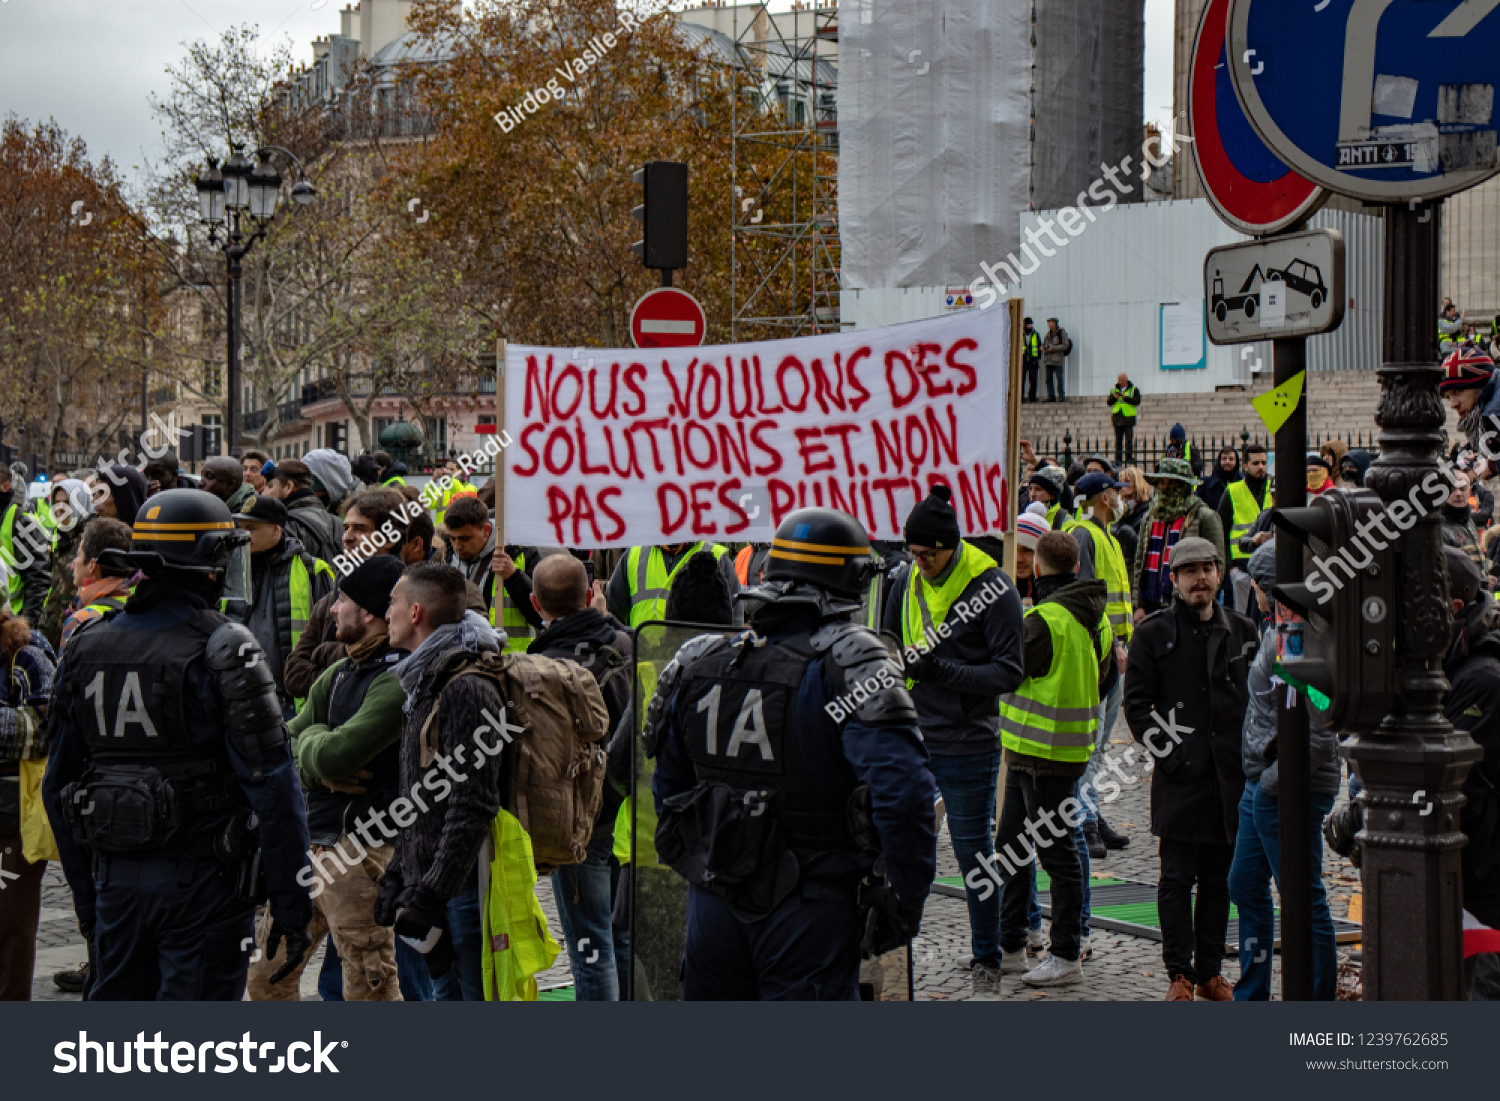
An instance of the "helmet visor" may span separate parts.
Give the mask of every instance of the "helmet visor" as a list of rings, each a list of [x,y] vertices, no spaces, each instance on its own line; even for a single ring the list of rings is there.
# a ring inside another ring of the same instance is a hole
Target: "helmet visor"
[[[253,604],[253,595],[251,574],[250,549],[248,540],[230,548],[223,564],[225,575],[224,584],[221,594],[226,612],[233,611],[241,601],[246,610]]]

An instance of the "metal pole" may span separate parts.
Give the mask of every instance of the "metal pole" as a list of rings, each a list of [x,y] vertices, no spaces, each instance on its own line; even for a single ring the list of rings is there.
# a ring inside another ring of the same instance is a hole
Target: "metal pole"
[[[1465,732],[1455,732],[1442,707],[1448,686],[1441,663],[1451,641],[1452,613],[1441,539],[1439,500],[1421,484],[1438,473],[1445,411],[1436,389],[1442,369],[1435,363],[1440,203],[1414,210],[1399,204],[1385,207],[1385,257],[1382,388],[1378,413],[1379,453],[1365,480],[1387,503],[1403,500],[1427,512],[1397,543],[1399,569],[1396,703],[1377,731],[1352,737],[1345,750],[1363,786],[1364,827],[1361,832],[1364,929],[1362,977],[1364,1000],[1450,1000],[1463,998],[1460,849],[1466,840],[1459,826],[1462,781],[1482,752]]]
[[[236,240],[226,252],[228,260],[228,336],[227,394],[225,408],[224,453],[236,458],[240,456],[239,437],[241,345],[242,283],[241,250]]]
[[[660,285],[663,287],[673,287],[673,282],[672,269],[666,268],[659,269],[661,280]]]
[[[1303,694],[1282,692],[1277,703],[1277,731],[1279,854],[1278,884],[1281,903],[1282,1000],[1311,1000],[1313,996],[1311,856],[1309,846],[1311,833],[1309,719]],[[1307,388],[1305,381],[1298,405],[1275,435],[1276,456],[1275,503],[1278,508],[1294,508],[1306,505],[1305,457],[1307,450]],[[1282,386],[1306,368],[1306,338],[1273,340],[1274,383]],[[1276,539],[1276,579],[1280,585],[1304,580],[1303,544],[1285,536]]]

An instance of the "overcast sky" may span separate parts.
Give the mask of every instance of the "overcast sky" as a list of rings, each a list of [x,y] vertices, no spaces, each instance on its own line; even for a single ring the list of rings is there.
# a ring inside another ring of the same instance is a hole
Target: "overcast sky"
[[[348,0],[0,0],[0,112],[35,121],[53,117],[65,130],[86,140],[92,158],[107,152],[125,176],[132,178],[144,155],[155,159],[160,156],[159,133],[147,104],[150,93],[163,94],[168,84],[163,69],[181,59],[181,43],[199,38],[215,39],[232,25],[257,24],[266,48],[290,36],[298,62],[311,60],[311,40],[338,31],[340,10]],[[1146,80],[1144,118],[1164,120],[1171,114],[1173,0],[1146,0]]]

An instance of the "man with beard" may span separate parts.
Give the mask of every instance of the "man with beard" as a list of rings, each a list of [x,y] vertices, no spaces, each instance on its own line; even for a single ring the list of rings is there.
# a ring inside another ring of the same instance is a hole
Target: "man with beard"
[[[343,963],[344,1000],[400,1000],[393,930],[376,924],[373,912],[379,882],[394,852],[378,819],[398,795],[399,750],[405,697],[392,669],[406,654],[390,644],[385,617],[393,588],[405,567],[394,555],[374,555],[341,580],[332,609],[339,639],[349,655],[321,675],[312,687],[305,706],[289,724],[292,751],[307,797],[307,812],[313,867],[325,888],[313,894],[314,915],[308,929],[314,943],[329,931]],[[263,951],[270,920],[261,918],[261,957],[251,964],[248,989],[253,1000],[298,1000],[298,980],[271,985],[269,978],[281,965],[281,954]],[[305,960],[292,970],[299,979]]]
[[[1232,606],[1238,611],[1247,611],[1253,594],[1247,568],[1252,551],[1240,547],[1240,540],[1249,534],[1262,513],[1274,503],[1271,497],[1267,449],[1262,444],[1251,444],[1246,448],[1242,478],[1227,486],[1218,507],[1221,525],[1227,536],[1230,566],[1226,586],[1226,599],[1232,599]]]
[[[1500,441],[1500,382],[1495,374],[1493,361],[1475,346],[1467,344],[1458,347],[1443,362],[1443,377],[1439,384],[1440,391],[1460,420],[1459,428],[1467,440],[1468,447],[1480,456],[1476,472],[1482,481],[1500,472]]]
[[[1168,606],[1172,597],[1171,556],[1179,541],[1195,537],[1206,539],[1217,549],[1220,563],[1226,560],[1224,531],[1217,514],[1192,493],[1198,483],[1188,459],[1164,458],[1159,462],[1157,473],[1145,476],[1156,488],[1147,515],[1141,523],[1133,573],[1132,605],[1136,622],[1153,612]]]
[[[1232,1000],[1232,990],[1221,975],[1230,903],[1228,876],[1232,864],[1244,778],[1240,749],[1246,708],[1249,665],[1259,643],[1252,620],[1216,603],[1222,558],[1216,545],[1202,538],[1185,538],[1178,543],[1169,564],[1177,598],[1171,606],[1142,620],[1134,633],[1123,706],[1132,735],[1157,759],[1151,775],[1151,832],[1159,838],[1160,876],[1157,895],[1164,964],[1171,983],[1167,1000]]]

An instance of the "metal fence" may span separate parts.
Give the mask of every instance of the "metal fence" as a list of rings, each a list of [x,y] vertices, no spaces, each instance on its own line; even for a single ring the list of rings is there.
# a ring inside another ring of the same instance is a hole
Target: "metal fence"
[[[1061,463],[1065,468],[1096,454],[1111,460],[1116,459],[1113,431],[1107,436],[1074,436],[1068,431],[1061,437],[1039,437],[1031,441],[1037,455]],[[1245,450],[1252,443],[1265,447],[1274,455],[1274,438],[1264,431],[1252,433],[1247,426],[1239,434],[1230,436],[1191,436],[1189,440],[1195,460],[1201,456],[1205,474],[1211,469],[1223,447],[1235,447],[1243,461]],[[1167,451],[1169,440],[1165,435],[1145,435],[1137,433],[1134,439],[1132,464],[1150,473]],[[1328,437],[1342,440],[1350,449],[1363,448],[1374,458],[1378,453],[1375,429],[1346,437]],[[1325,441],[1322,434],[1309,436],[1308,450],[1317,451]]]

